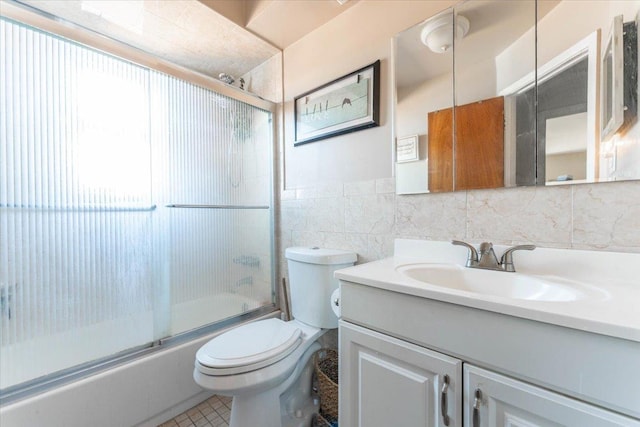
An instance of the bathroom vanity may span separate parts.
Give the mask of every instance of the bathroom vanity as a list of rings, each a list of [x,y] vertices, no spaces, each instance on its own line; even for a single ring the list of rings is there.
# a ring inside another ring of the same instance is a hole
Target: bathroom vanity
[[[532,252],[518,252],[513,256],[516,273],[465,268],[468,250],[450,243],[397,239],[394,257],[337,271],[336,276],[341,282],[340,361],[340,425],[344,427],[367,426],[522,426],[555,425],[578,426],[640,426],[640,254],[551,249],[539,248]],[[506,248],[498,246],[494,249],[499,256]]]

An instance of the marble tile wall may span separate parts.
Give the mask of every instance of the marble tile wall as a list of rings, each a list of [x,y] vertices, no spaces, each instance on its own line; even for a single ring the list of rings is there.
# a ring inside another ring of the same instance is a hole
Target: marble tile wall
[[[393,179],[317,185],[316,187],[282,191],[281,195],[279,228],[281,271],[286,276],[285,248],[290,246],[311,245],[357,251],[359,264],[392,255],[394,238],[400,237],[439,240],[460,239],[475,243],[491,241],[495,244],[509,244],[531,243],[544,247],[551,247],[630,252],[640,252],[640,181],[577,185],[558,187],[538,187],[484,190],[437,194],[409,195],[395,195]]]

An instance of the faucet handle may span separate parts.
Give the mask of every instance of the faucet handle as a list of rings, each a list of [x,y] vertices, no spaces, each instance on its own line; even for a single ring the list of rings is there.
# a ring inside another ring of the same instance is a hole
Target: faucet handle
[[[450,242],[454,245],[463,246],[467,248],[468,250],[467,266],[470,266],[472,262],[477,262],[478,260],[478,253],[475,247],[468,243],[461,241],[457,240],[453,240]]]
[[[509,272],[515,272],[515,268],[513,262],[513,252],[517,250],[533,250],[537,247],[534,245],[530,245],[517,245],[507,249],[502,255],[500,263],[503,267],[504,271]]]

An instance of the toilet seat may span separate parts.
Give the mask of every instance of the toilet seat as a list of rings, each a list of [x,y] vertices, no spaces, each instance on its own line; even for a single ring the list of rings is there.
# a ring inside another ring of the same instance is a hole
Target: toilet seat
[[[287,322],[273,318],[247,324],[233,329],[218,336],[199,349],[196,355],[197,366],[199,371],[206,375],[233,375],[256,370],[275,363],[291,354],[300,345],[302,332],[293,322]]]

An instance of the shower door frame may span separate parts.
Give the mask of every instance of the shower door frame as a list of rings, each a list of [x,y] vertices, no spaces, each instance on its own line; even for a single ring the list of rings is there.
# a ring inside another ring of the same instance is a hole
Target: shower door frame
[[[125,60],[146,68],[160,72],[268,112],[271,129],[268,164],[270,168],[269,197],[270,223],[271,281],[272,303],[251,311],[189,331],[161,338],[149,344],[144,344],[128,350],[66,369],[32,380],[9,387],[0,394],[0,405],[5,405],[86,377],[167,348],[172,347],[235,324],[278,312],[280,305],[280,294],[277,281],[279,267],[275,231],[276,157],[277,138],[276,117],[278,110],[277,104],[242,90],[226,84],[206,75],[170,62],[134,47],[29,6],[8,0],[2,2],[2,16],[7,18]]]

